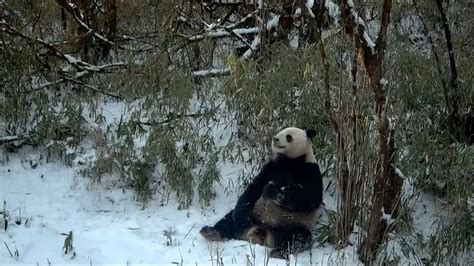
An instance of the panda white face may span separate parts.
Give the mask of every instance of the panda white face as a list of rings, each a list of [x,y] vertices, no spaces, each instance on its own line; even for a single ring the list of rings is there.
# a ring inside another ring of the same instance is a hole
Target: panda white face
[[[275,158],[283,155],[284,157],[291,158],[296,158],[305,155],[309,155],[306,157],[310,157],[314,158],[313,152],[311,147],[310,138],[314,137],[315,133],[313,130],[306,131],[302,129],[294,127],[289,127],[284,129],[274,136],[272,140],[272,151]],[[307,158],[306,161],[311,161],[311,158]]]

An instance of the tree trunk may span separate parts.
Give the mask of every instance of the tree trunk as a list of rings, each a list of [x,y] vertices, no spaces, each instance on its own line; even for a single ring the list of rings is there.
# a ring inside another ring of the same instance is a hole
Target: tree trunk
[[[399,200],[403,183],[403,179],[397,174],[394,168],[394,164],[396,159],[394,135],[393,130],[387,116],[386,96],[384,91],[383,68],[383,60],[386,47],[387,37],[387,31],[390,21],[390,16],[392,5],[392,0],[384,0],[379,33],[375,44],[370,40],[365,23],[360,23],[361,19],[353,14],[357,14],[353,6],[345,0],[338,1],[341,9],[344,30],[347,36],[354,42],[359,54],[358,58],[360,63],[364,68],[365,72],[369,79],[369,84],[374,96],[374,107],[378,122],[378,148],[379,160],[376,166],[377,173],[375,177],[372,195],[372,206],[365,236],[361,245],[358,251],[362,262],[371,262],[377,249],[385,239],[387,233],[392,229],[393,225],[392,221],[397,217],[397,213]],[[389,214],[392,219],[385,220],[381,218],[385,215]]]
[[[105,26],[106,35],[107,39],[113,41],[116,35],[117,31],[117,9],[116,0],[106,0]],[[113,46],[109,43],[104,43],[103,46],[102,52],[104,57],[108,56],[112,47]]]
[[[352,172],[349,171],[348,162],[348,137],[344,134],[342,125],[345,124],[337,121],[333,109],[331,101],[330,76],[330,66],[327,57],[324,40],[321,37],[322,29],[325,22],[322,15],[325,9],[324,5],[324,1],[320,1],[316,8],[317,12],[314,16],[310,14],[305,5],[305,1],[300,1],[300,6],[302,7],[305,18],[308,20],[309,30],[309,40],[312,42],[318,42],[321,57],[323,65],[324,74],[325,108],[335,132],[337,140],[338,156],[338,190],[339,194],[338,203],[338,212],[339,214],[337,222],[335,244],[337,248],[343,248],[347,246],[351,232],[352,232],[356,215],[358,211],[357,204],[358,200],[356,192],[358,182]],[[355,82],[356,78],[356,74],[352,73],[354,83],[353,92],[355,93],[356,87]],[[355,72],[357,72],[357,66],[355,66]]]

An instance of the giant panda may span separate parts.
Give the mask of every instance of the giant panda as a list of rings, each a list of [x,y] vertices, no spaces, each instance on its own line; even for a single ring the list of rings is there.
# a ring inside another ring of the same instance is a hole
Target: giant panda
[[[323,185],[319,167],[314,156],[310,140],[316,135],[314,130],[305,130],[294,127],[289,127],[282,130],[272,138],[272,159],[265,165],[239,198],[234,208],[213,226],[205,226],[200,230],[200,234],[209,241],[223,241],[231,239],[245,240],[272,248],[269,255],[275,258],[288,258],[289,254],[294,254],[310,248],[312,244],[312,237],[311,228],[316,222],[318,209],[322,203],[323,193]]]

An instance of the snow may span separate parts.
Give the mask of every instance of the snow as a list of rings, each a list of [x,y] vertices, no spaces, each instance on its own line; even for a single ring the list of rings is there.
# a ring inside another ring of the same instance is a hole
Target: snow
[[[260,36],[255,36],[254,40],[253,40],[249,49],[242,55],[242,59],[243,59],[247,60],[251,58],[253,54],[257,49],[259,46],[261,41]]]
[[[391,214],[389,213],[385,213],[384,207],[382,207],[381,212],[382,212],[382,216],[381,216],[380,220],[384,220],[389,225],[395,222],[395,219],[393,219]]]
[[[399,168],[395,167],[395,171],[397,175],[401,177],[402,179],[406,179],[404,175]]]
[[[257,27],[253,27],[251,28],[247,28],[227,29],[229,28],[224,29],[220,29],[209,31],[208,31],[204,34],[199,34],[188,37],[188,40],[192,41],[196,41],[204,39],[205,37],[216,38],[220,38],[228,36],[231,36],[232,34],[243,35],[255,34],[260,32],[260,29]]]
[[[314,5],[314,0],[309,0],[306,2],[306,6],[311,17],[315,18],[315,14],[313,13],[312,8]]]
[[[209,244],[197,233],[202,226],[214,223],[234,206],[235,196],[225,199],[225,191],[219,191],[220,199],[215,201],[213,208],[203,210],[198,207],[192,207],[187,210],[177,210],[177,204],[171,202],[166,206],[160,206],[158,200],[153,200],[144,207],[133,199],[132,192],[115,186],[112,178],[106,179],[99,185],[91,186],[85,178],[75,174],[75,170],[56,163],[41,164],[33,169],[23,165],[20,158],[16,156],[5,165],[0,166],[0,202],[6,202],[6,210],[11,218],[7,231],[0,231],[0,242],[5,242],[11,250],[18,250],[19,255],[18,260],[11,258],[6,248],[0,248],[0,264],[13,263],[46,265],[63,264],[132,264],[152,263],[165,264],[180,263],[198,265],[211,264],[211,254],[215,261],[218,249],[224,263],[245,264],[249,255],[252,261],[254,252],[256,264],[263,264],[266,251],[264,247],[251,245],[243,241],[231,241]],[[310,260],[317,264],[335,260],[338,256],[352,254],[355,250],[334,251],[330,246],[313,248],[311,257],[308,252],[301,253],[296,259],[299,264],[308,264]],[[66,235],[69,231],[73,232],[73,244],[75,256],[61,254]],[[287,265],[284,260],[270,259],[270,265]],[[224,179],[232,175],[232,169],[228,168],[221,171],[227,174]],[[14,223],[17,219],[21,221],[18,225]]]
[[[167,205],[162,205],[160,192],[144,206],[135,200],[132,189],[124,187],[117,177],[108,175],[103,177],[100,184],[91,184],[89,179],[83,177],[77,173],[85,165],[96,160],[96,150],[88,146],[72,160],[72,168],[59,163],[46,163],[36,150],[23,150],[16,154],[10,155],[10,160],[0,165],[0,202],[5,202],[8,215],[8,227],[6,231],[0,228],[0,265],[11,264],[49,265],[72,264],[102,265],[107,264],[133,265],[138,264],[155,264],[212,265],[219,256],[223,263],[240,265],[247,264],[247,259],[260,265],[265,263],[267,248],[236,240],[219,243],[209,243],[198,233],[204,225],[212,225],[232,209],[241,190],[238,179],[238,172],[247,170],[245,165],[228,162],[219,162],[221,180],[215,187],[217,198],[211,202],[211,206],[201,208],[196,202],[188,209],[178,211],[178,201],[172,196]],[[346,261],[357,262],[356,247],[352,247],[338,251],[328,244],[316,243],[311,252],[307,251],[290,258],[292,265],[319,265],[339,261],[342,257]],[[111,101],[99,106],[106,122],[97,126],[86,112],[84,116],[96,128],[103,128],[130,119],[135,113],[142,101],[138,100],[129,104]],[[228,123],[209,125],[210,134],[216,139],[216,145],[226,144],[235,130],[235,125]],[[74,255],[62,253],[66,235],[72,230]],[[334,210],[335,202],[329,194],[325,199],[326,207]],[[285,260],[269,259],[269,265],[286,265]],[[19,255],[17,259],[11,257],[4,243],[13,251],[18,250]],[[192,100],[191,107],[199,108],[198,98]],[[148,113],[141,113],[139,119],[145,119]],[[323,213],[321,222],[327,223],[327,218]],[[190,112],[199,111],[191,108]]]
[[[338,27],[339,26],[340,10],[338,5],[328,0],[325,0],[325,7],[328,11],[329,16],[333,19],[334,24]]]
[[[267,22],[266,29],[269,31],[273,29],[277,29],[279,21],[279,18],[280,16],[273,13],[272,14],[271,12],[269,21]]]
[[[294,18],[299,18],[301,16],[302,12],[301,8],[298,7],[295,11],[293,15]]]
[[[369,36],[368,32],[368,28],[363,19],[359,16],[354,7],[354,2],[353,4],[352,0],[348,0],[347,2],[350,10],[351,15],[355,20],[356,23],[363,27],[364,31],[363,32],[363,38],[367,44],[368,47],[371,48],[373,54],[375,46],[375,44],[371,37]]]
[[[289,35],[290,43],[290,47],[294,48],[295,49],[299,47],[299,31],[296,29],[292,29],[292,30]]]
[[[70,64],[75,65],[79,63],[80,61],[81,63],[81,61],[72,56],[68,54],[64,54],[64,57]]]
[[[369,48],[370,47],[372,51],[373,52],[376,45],[375,44],[372,40],[368,34],[366,29],[365,28],[363,35],[363,37],[366,42]]]
[[[194,71],[192,76],[199,77],[209,76],[220,75],[225,75],[230,73],[230,69],[227,68],[223,69],[215,69]]]
[[[34,150],[24,151],[11,155],[10,161],[0,166],[0,203],[5,202],[8,215],[8,229],[4,231],[4,220],[0,220],[0,265],[11,264],[49,265],[72,264],[102,265],[107,264],[133,265],[138,264],[179,264],[208,265],[216,263],[217,257],[225,264],[247,265],[248,260],[256,265],[265,265],[267,248],[236,240],[219,243],[208,243],[199,233],[201,226],[214,224],[234,206],[241,188],[228,184],[238,184],[238,172],[246,169],[245,165],[219,161],[219,169],[222,177],[216,189],[217,198],[211,202],[211,206],[201,208],[196,202],[189,209],[179,210],[177,201],[172,197],[167,205],[162,204],[159,193],[145,206],[134,200],[133,190],[121,186],[116,176],[105,176],[100,184],[92,185],[89,180],[77,174],[81,164],[94,161],[95,150],[90,148],[73,160],[73,168],[57,163],[46,163]],[[328,244],[315,243],[312,249],[291,258],[290,265],[358,264],[357,253],[359,227],[356,226],[349,239],[353,245],[338,251]],[[434,232],[435,212],[434,199],[430,195],[413,196],[413,187],[406,178],[404,184],[404,198],[410,198],[414,231],[421,234],[425,243]],[[107,125],[115,124],[122,120],[126,121],[135,113],[142,101],[138,100],[130,104],[111,101],[100,107]],[[236,125],[228,125],[224,123],[210,126],[199,130],[211,130],[211,135],[216,138],[218,146],[229,142]],[[327,210],[336,211],[337,202],[332,187],[325,194],[324,202]],[[62,249],[68,231],[73,231],[73,246],[75,255],[63,254]],[[396,238],[387,244],[394,249],[396,254],[401,254],[401,240]],[[199,112],[199,99],[193,97],[190,112]],[[394,222],[393,218],[382,210],[381,218],[389,224]],[[270,259],[268,265],[287,265],[284,260]],[[327,224],[328,218],[324,210],[318,223]],[[5,245],[13,252],[18,249],[18,259],[11,257]],[[140,114],[140,119],[145,119],[148,114]],[[402,172],[396,167],[396,172],[402,177]],[[324,178],[324,188],[330,180]],[[106,127],[95,123],[95,127]],[[73,153],[72,147],[67,153]],[[321,164],[322,170],[327,166]]]

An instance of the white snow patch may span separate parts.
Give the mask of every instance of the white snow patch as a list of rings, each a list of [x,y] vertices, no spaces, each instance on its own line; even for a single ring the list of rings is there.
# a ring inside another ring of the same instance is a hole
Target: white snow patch
[[[299,31],[297,29],[293,29],[289,35],[290,41],[290,47],[294,48],[295,49],[299,47]]]
[[[367,32],[367,29],[365,29],[363,35],[363,37],[369,47],[371,48],[372,52],[373,52],[376,45],[375,44],[370,37]]]
[[[311,17],[315,18],[315,14],[313,13],[312,8],[314,5],[314,0],[307,0],[306,5],[306,6]]]
[[[241,28],[229,30],[220,29],[209,31],[208,31],[204,34],[200,34],[194,35],[188,38],[188,40],[193,41],[204,39],[206,37],[217,38],[221,37],[230,36],[232,33],[240,35],[251,34],[259,33],[260,29],[257,27],[253,27],[251,28]]]
[[[212,202],[212,207],[203,209],[197,206],[193,206],[186,210],[177,210],[177,203],[172,201],[166,206],[160,205],[159,199],[152,199],[145,208],[133,199],[134,195],[131,190],[118,187],[112,177],[104,177],[101,184],[91,187],[88,179],[75,175],[74,169],[53,163],[39,165],[34,169],[23,165],[16,155],[5,165],[0,167],[0,202],[5,202],[11,218],[6,232],[0,230],[0,242],[5,242],[11,249],[18,249],[19,254],[18,261],[11,257],[6,248],[0,248],[0,264],[18,263],[47,265],[49,261],[53,265],[69,263],[93,265],[110,264],[134,264],[153,263],[170,265],[181,261],[185,264],[207,265],[215,262],[217,249],[221,250],[222,261],[227,264],[245,264],[248,256],[252,257],[254,251],[256,264],[265,264],[265,247],[250,245],[243,241],[229,241],[221,243],[208,243],[199,233],[201,226],[214,224],[234,206],[237,195],[233,195],[229,198],[229,192],[217,185],[218,198]],[[298,264],[305,265],[317,261],[323,264],[336,261],[342,256],[356,263],[355,248],[337,252],[329,245],[316,248],[316,244],[311,257],[309,251],[299,254],[297,258]],[[73,232],[73,247],[76,254],[72,260],[70,255],[63,255],[62,250],[66,235],[69,231]],[[236,168],[223,163],[220,167],[223,180],[236,179]],[[287,265],[284,260],[270,259],[269,265]],[[325,197],[326,205],[331,205],[331,197]],[[291,257],[291,263],[295,265],[295,257]],[[14,223],[19,218],[20,224]]]
[[[386,224],[389,225],[395,222],[395,219],[393,219],[390,213],[386,214],[383,206],[381,210],[382,214],[382,215],[380,219],[381,221],[384,220],[388,223]]]
[[[71,64],[75,65],[76,64],[79,62],[81,62],[81,61],[72,56],[68,54],[64,54],[65,59]]]
[[[253,54],[257,49],[259,46],[261,41],[260,36],[255,36],[254,40],[252,41],[251,46],[242,56],[243,59],[250,59]]]
[[[300,17],[302,12],[301,8],[298,7],[295,11],[293,16],[296,18]]]
[[[404,179],[405,179],[405,176],[404,175],[399,168],[395,168],[395,171],[397,175]]]
[[[273,29],[277,29],[279,21],[279,19],[280,15],[277,15],[273,13],[270,13],[270,18],[268,22],[267,21],[266,29],[269,31]]]
[[[338,21],[340,17],[340,10],[338,5],[328,0],[326,0],[325,3],[325,7],[328,11],[329,16],[333,19],[337,26],[339,25]]]

